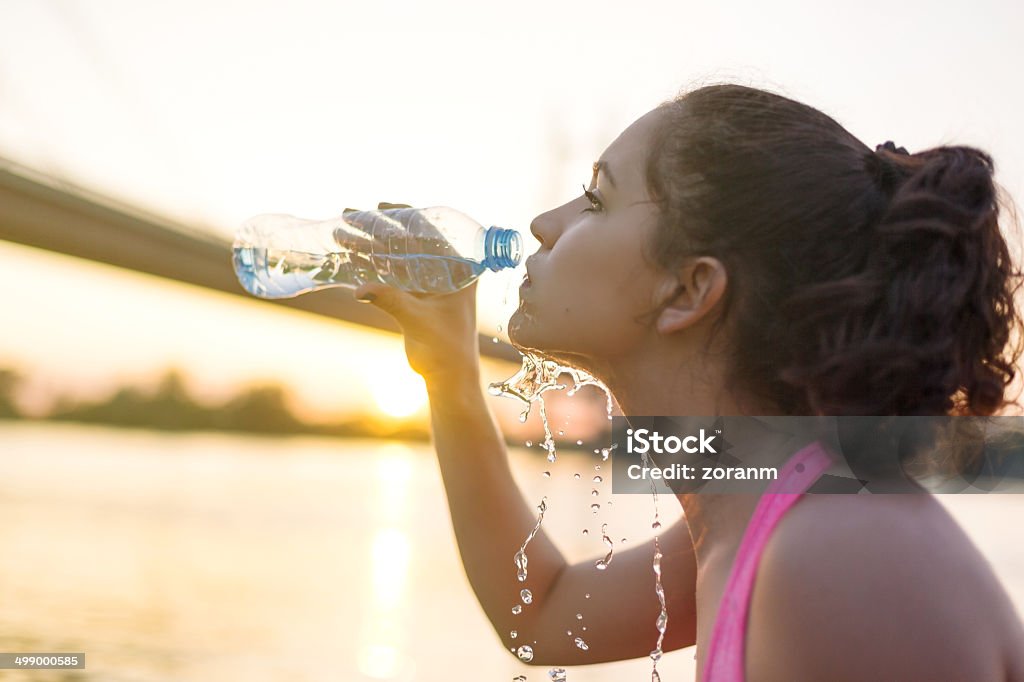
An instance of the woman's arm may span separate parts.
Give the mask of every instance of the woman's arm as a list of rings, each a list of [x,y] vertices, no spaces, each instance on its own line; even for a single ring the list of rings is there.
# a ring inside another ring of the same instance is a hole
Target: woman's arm
[[[569,566],[542,528],[528,545],[528,580],[518,582],[513,557],[537,521],[537,510],[525,501],[512,476],[504,440],[481,389],[475,313],[475,285],[446,296],[420,297],[378,285],[365,285],[356,291],[357,297],[374,294],[373,302],[389,313],[402,325],[410,366],[425,378],[431,405],[432,432],[457,543],[470,585],[507,650],[529,643],[535,650],[534,664],[575,664],[623,659],[647,655],[657,642],[655,623],[659,610],[654,584],[652,543],[617,554],[606,571],[597,571],[592,561]],[[688,529],[682,521],[664,534],[661,541],[663,578],[670,616],[664,649],[669,650],[694,644],[696,567]],[[515,616],[512,610],[524,586],[532,591],[534,601]],[[575,647],[574,638],[581,635],[589,646],[587,652]]]
[[[569,565],[542,528],[527,547],[528,579],[518,582],[513,557],[537,521],[537,512],[524,501],[509,468],[505,445],[476,380],[467,377],[461,384],[433,385],[430,390],[434,439],[460,554],[470,583],[480,603],[506,648],[530,644],[535,651],[534,664],[579,664],[628,659],[647,655],[654,647],[658,635],[655,625],[659,610],[652,565],[654,549],[653,541],[617,554],[604,572],[596,569],[593,560]],[[670,616],[664,647],[666,651],[689,646],[695,642],[695,600],[696,566],[691,540],[685,521],[680,521],[661,536],[663,584]],[[515,616],[512,611],[524,586],[532,591],[534,601]],[[586,651],[575,645],[575,637],[581,637],[589,647]]]

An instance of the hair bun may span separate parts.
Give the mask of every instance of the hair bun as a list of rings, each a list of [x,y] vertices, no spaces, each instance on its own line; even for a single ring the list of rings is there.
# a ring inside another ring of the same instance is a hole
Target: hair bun
[[[884,150],[897,154],[904,155],[909,155],[909,153],[903,146],[897,147],[893,141],[890,140],[876,146],[875,151],[877,153]]]

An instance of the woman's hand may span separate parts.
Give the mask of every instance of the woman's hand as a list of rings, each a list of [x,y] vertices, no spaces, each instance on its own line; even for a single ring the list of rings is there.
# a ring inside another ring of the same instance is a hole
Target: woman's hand
[[[409,293],[380,283],[365,283],[355,290],[355,299],[375,305],[389,314],[398,322],[404,334],[406,354],[411,368],[425,378],[429,385],[441,385],[477,375],[479,364],[478,333],[476,323],[476,281],[463,289],[449,294],[431,295]],[[377,209],[407,208],[407,205],[380,203]]]

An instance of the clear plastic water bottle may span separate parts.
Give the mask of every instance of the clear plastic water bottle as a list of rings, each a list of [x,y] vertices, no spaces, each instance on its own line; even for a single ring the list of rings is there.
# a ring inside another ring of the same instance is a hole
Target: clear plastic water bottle
[[[447,207],[405,208],[345,212],[341,217],[323,221],[303,220],[290,215],[272,214],[260,215],[247,220],[238,231],[234,244],[234,267],[241,285],[251,294],[264,298],[287,298],[326,287],[356,287],[365,282],[378,282],[412,292],[441,294],[464,288],[487,270],[496,271],[517,266],[522,258],[522,239],[518,231],[496,227],[485,228],[464,214]]]

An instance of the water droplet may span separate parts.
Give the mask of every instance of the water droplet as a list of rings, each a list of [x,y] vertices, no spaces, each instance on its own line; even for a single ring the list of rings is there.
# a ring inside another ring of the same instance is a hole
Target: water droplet
[[[549,677],[552,682],[566,682],[566,672],[564,668],[553,668],[549,670]]]
[[[522,413],[521,413],[518,418],[521,423],[525,423],[527,420],[529,412],[527,411]]]
[[[599,494],[599,493],[596,489],[592,489],[591,495],[594,497],[598,496]]]
[[[532,440],[526,440],[525,442],[525,446],[528,447],[532,447],[533,445],[533,444]]]
[[[566,633],[567,636],[572,636],[572,632],[571,630],[567,630]]]
[[[524,604],[531,604],[533,597],[531,591],[528,589],[522,589],[520,595],[522,600]]]
[[[594,470],[597,472],[601,471],[601,465],[595,465]]]
[[[596,475],[592,479],[594,483],[599,483],[603,482],[602,476]]]
[[[582,620],[583,617],[581,613],[577,613],[576,615],[576,619],[578,620]]]
[[[627,538],[623,537],[620,541],[620,543],[625,543],[627,540]]]
[[[556,455],[552,452],[549,451],[549,453],[547,456],[547,461],[551,463],[555,462],[556,460]]]
[[[612,500],[608,500],[606,504],[609,506],[610,506],[614,503],[613,502]]]
[[[513,678],[513,682],[526,682],[527,680],[526,676],[524,675],[519,675]],[[514,653],[514,648],[512,650]]]
[[[579,445],[583,445],[583,440],[579,439],[576,441],[576,445],[581,446]]]
[[[661,529],[661,523],[658,521],[656,521],[652,523],[652,529],[656,531]]]
[[[589,649],[589,647],[585,641],[581,637],[576,637],[574,641],[575,641],[576,646],[580,649],[585,651]]]
[[[498,344],[499,342],[499,341],[498,337],[494,336],[496,337],[492,337],[492,343],[494,344]]]
[[[595,562],[595,565],[598,570],[605,570],[612,560],[614,551],[613,543],[607,534],[607,523],[603,524],[601,529],[602,535],[602,541],[608,551],[605,557]]]
[[[518,637],[518,633],[516,630],[512,630],[511,632],[510,630],[510,636],[513,640],[514,639]]]
[[[575,473],[573,477],[575,481],[576,480],[580,480],[581,478],[581,474],[579,473]]]
[[[589,599],[591,598],[591,594],[590,593],[586,593],[585,595],[585,599]]]
[[[517,577],[520,582],[524,582],[527,577],[527,573],[528,559],[523,549],[520,549],[514,557],[514,562],[517,568]]]
[[[584,626],[580,629],[582,629],[582,631],[587,631],[587,626]]]
[[[662,651],[657,649],[652,651],[651,651],[649,655],[653,662],[658,662],[662,655]]]
[[[609,457],[610,451],[608,448],[603,448],[600,452],[602,459],[602,461],[607,461],[608,457]]]
[[[512,607],[512,613],[515,615],[519,615],[522,611],[522,606],[518,604],[517,604]]]
[[[541,474],[546,478],[550,478],[550,474],[551,475],[549,471],[545,471]]]
[[[564,430],[559,429],[557,433],[558,433],[559,436],[564,436]]]
[[[582,530],[582,534],[585,536],[589,534],[589,530],[585,528],[585,529]]]
[[[595,503],[590,506],[590,507],[593,513],[597,514],[600,508],[600,504],[596,503]]]
[[[500,332],[502,331],[502,325],[500,322],[497,326],[497,331]]]
[[[660,632],[665,632],[667,625],[667,614],[663,610],[659,615],[659,616],[656,622],[656,629]]]
[[[532,647],[528,645],[523,645],[517,650],[517,654],[520,660],[525,662],[529,662],[533,660],[534,655]]]

